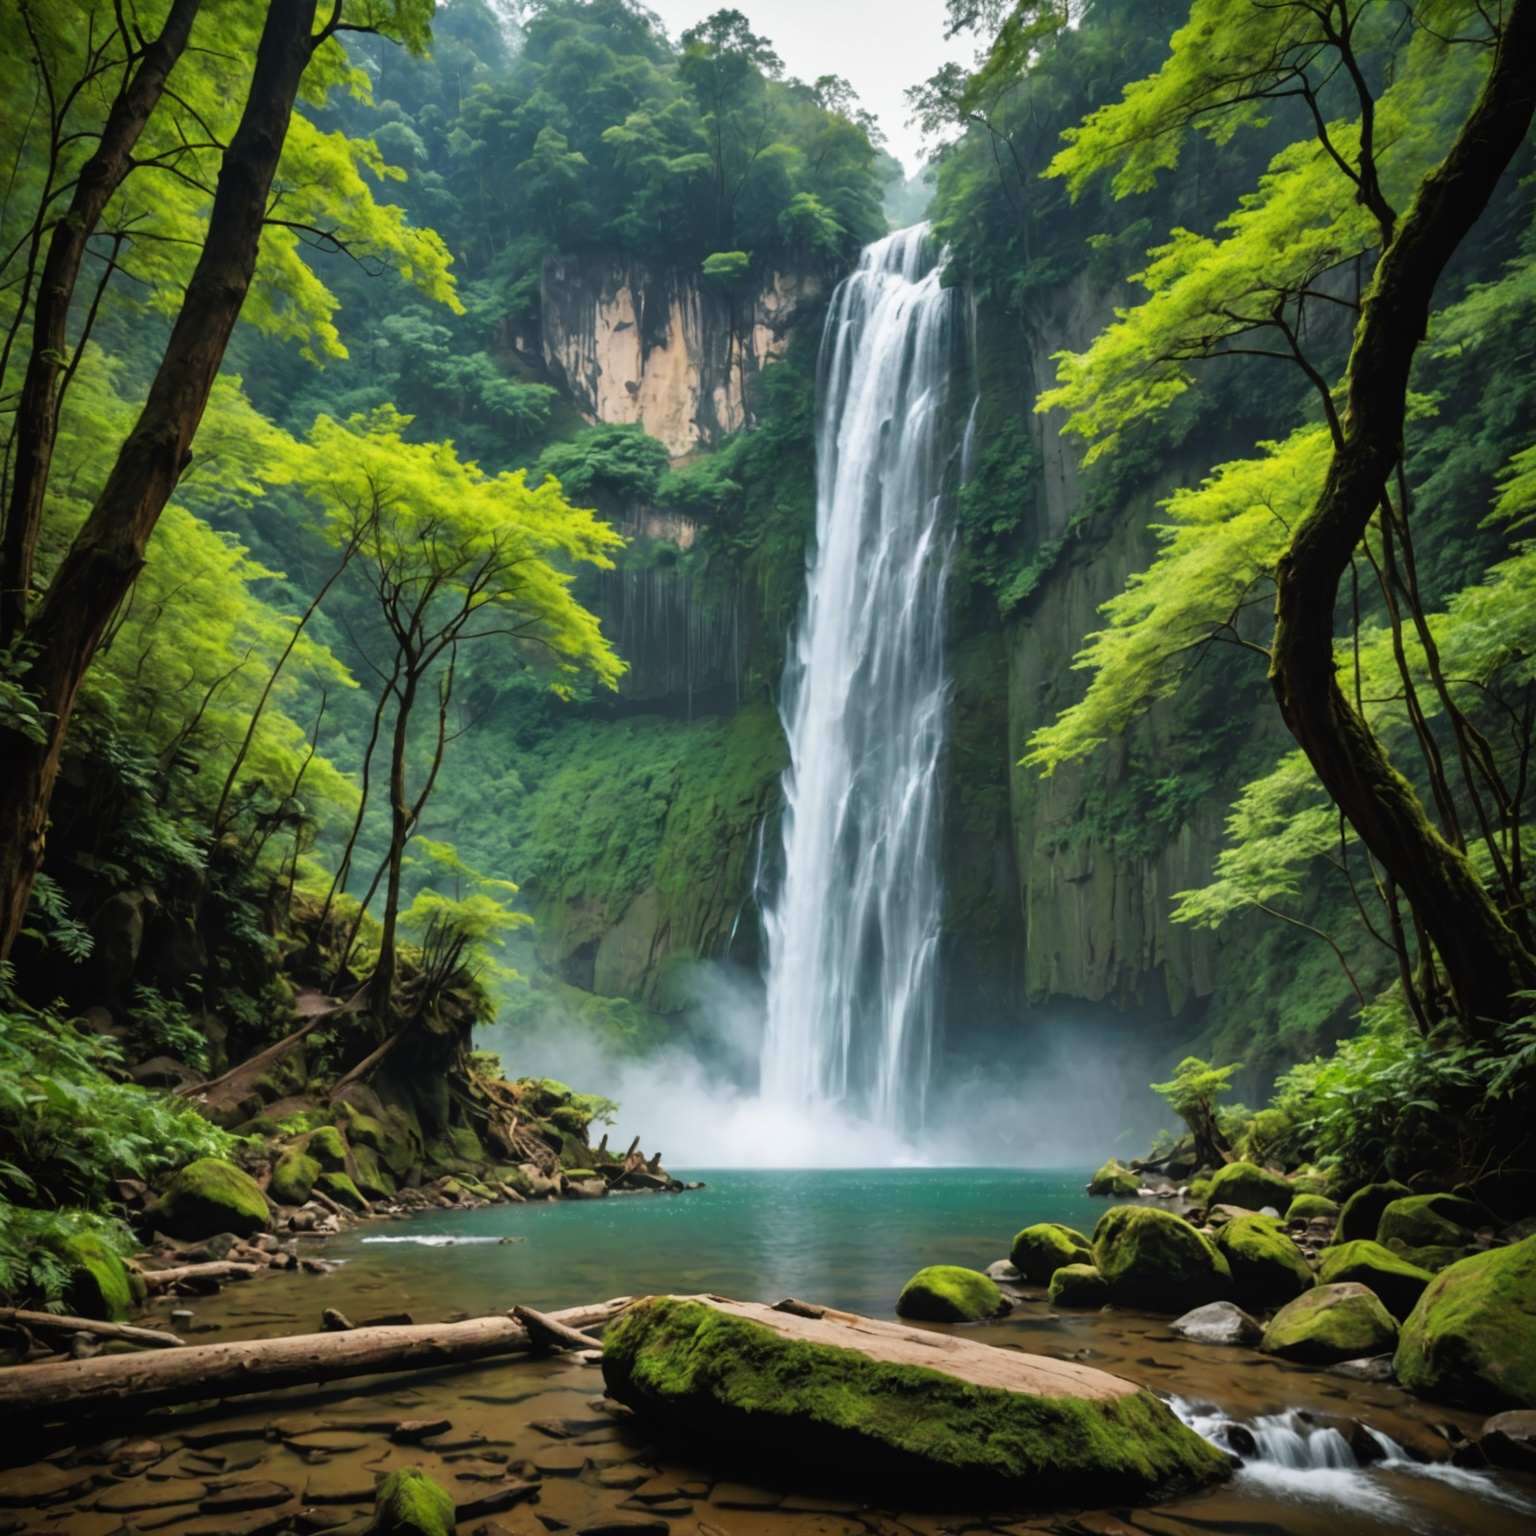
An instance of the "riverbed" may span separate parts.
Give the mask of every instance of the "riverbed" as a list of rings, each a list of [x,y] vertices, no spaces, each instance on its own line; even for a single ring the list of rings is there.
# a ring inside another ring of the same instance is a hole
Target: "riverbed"
[[[1167,1320],[1129,1312],[1057,1313],[1035,1292],[977,1335],[1000,1346],[1086,1360],[1180,1398],[1186,1415],[1215,1407],[1254,1426],[1268,1452],[1225,1487],[1147,1509],[1072,1515],[882,1510],[795,1486],[791,1468],[727,1472],[650,1444],[638,1424],[604,1404],[600,1369],[564,1359],[491,1363],[474,1369],[333,1386],[322,1393],[285,1393],[192,1420],[165,1414],[140,1427],[167,1454],[138,1472],[146,1499],[176,1492],[175,1478],[271,1479],[328,1520],[362,1516],[377,1471],[419,1463],[464,1500],[532,1472],[540,1479],[539,1501],[497,1518],[524,1536],[648,1519],[650,1535],[744,1536],[892,1536],[984,1529],[1206,1536],[1213,1531],[1329,1536],[1378,1536],[1388,1531],[1516,1536],[1536,1525],[1536,1479],[1421,1464],[1406,1454],[1362,1470],[1329,1425],[1363,1422],[1409,1452],[1439,1442],[1438,1424],[1473,1430],[1479,1417],[1421,1402],[1391,1386],[1367,1385],[1273,1361],[1252,1351],[1186,1343],[1169,1334]],[[919,1169],[777,1172],[705,1169],[684,1174],[707,1185],[687,1194],[497,1207],[366,1224],[314,1250],[341,1265],[327,1277],[283,1272],[192,1302],[196,1343],[316,1328],[324,1306],[358,1319],[406,1310],[419,1322],[503,1310],[514,1301],[551,1309],[628,1293],[707,1291],[769,1301],[790,1295],[889,1317],[902,1282],[925,1262],[984,1265],[1005,1255],[1013,1230],[1042,1218],[1089,1228],[1106,1205],[1082,1194],[1085,1171]],[[19,1529],[99,1536],[123,1530],[133,1479],[115,1511],[88,1510],[91,1496],[17,1514]],[[208,1536],[262,1529],[258,1512],[222,1524],[174,1504],[129,1516],[135,1528]],[[425,1446],[394,1446],[377,1426],[389,1417],[449,1419],[452,1428]],[[178,1423],[215,1424],[217,1444],[198,1450],[179,1443]]]

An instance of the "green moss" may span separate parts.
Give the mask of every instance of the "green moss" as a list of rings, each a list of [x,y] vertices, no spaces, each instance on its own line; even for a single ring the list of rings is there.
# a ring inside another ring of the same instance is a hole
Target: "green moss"
[[[315,1187],[343,1206],[358,1212],[368,1210],[368,1203],[354,1182],[346,1173],[335,1170],[322,1172],[315,1182]]]
[[[1107,1211],[1094,1228],[1093,1247],[1095,1263],[1116,1303],[1178,1313],[1232,1294],[1232,1274],[1227,1260],[1207,1237],[1182,1218],[1156,1207],[1122,1206]]]
[[[1322,1253],[1318,1273],[1319,1283],[1353,1282],[1364,1285],[1376,1294],[1393,1316],[1402,1322],[1410,1314],[1432,1277],[1429,1271],[1411,1264],[1378,1243],[1366,1239],[1327,1247]]]
[[[363,1194],[372,1199],[381,1199],[393,1196],[398,1190],[397,1181],[389,1170],[382,1165],[377,1153],[370,1147],[355,1144],[352,1150],[355,1173],[354,1181]]]
[[[1192,1179],[1188,1185],[1188,1193],[1191,1200],[1204,1204],[1209,1202],[1209,1197],[1211,1186],[1211,1178],[1202,1176]]]
[[[456,1506],[452,1495],[418,1468],[398,1468],[385,1478],[377,1490],[374,1521],[370,1527],[370,1536],[454,1536],[456,1525]]]
[[[922,1268],[905,1285],[896,1303],[896,1314],[907,1319],[944,1323],[981,1321],[1004,1313],[1010,1308],[997,1285],[986,1275],[963,1267],[939,1265]]]
[[[60,1245],[60,1252],[70,1271],[64,1294],[65,1310],[78,1316],[109,1321],[122,1321],[130,1315],[135,1300],[134,1289],[128,1270],[119,1256],[102,1237],[93,1233],[77,1233],[64,1239]]]
[[[302,1206],[310,1197],[322,1169],[318,1161],[306,1153],[302,1147],[290,1147],[280,1155],[269,1184],[269,1192],[272,1198],[284,1205]]]
[[[564,1133],[586,1141],[590,1124],[590,1116],[574,1105],[565,1104],[556,1107],[551,1111],[548,1117],[553,1124]]]
[[[1410,1246],[1399,1238],[1391,1238],[1384,1246],[1405,1262],[1432,1273],[1437,1273],[1455,1263],[1475,1253],[1477,1249],[1467,1244],[1450,1245],[1446,1244],[1434,1244],[1419,1246]]]
[[[1278,1212],[1284,1212],[1290,1204],[1293,1194],[1290,1184],[1283,1176],[1250,1162],[1239,1161],[1227,1165],[1214,1173],[1207,1197],[1209,1204],[1230,1204],[1255,1212],[1271,1206]]]
[[[484,1147],[477,1134],[469,1126],[460,1125],[450,1127],[447,1132],[447,1139],[454,1158],[477,1167],[486,1165],[488,1159]]]
[[[1306,1165],[1293,1172],[1289,1177],[1290,1187],[1295,1194],[1316,1195],[1328,1195],[1332,1182],[1328,1170]]]
[[[1058,1499],[1138,1499],[1153,1488],[1226,1476],[1228,1462],[1145,1390],[1110,1399],[1048,1398],[977,1387],[924,1367],[876,1362],[850,1349],[783,1338],[765,1327],[686,1299],[660,1297],[642,1301],[604,1335],[603,1373],[610,1394],[653,1420],[725,1447],[750,1439],[757,1457],[790,1465],[838,1466],[840,1476],[861,1489],[919,1489],[929,1499],[957,1493],[972,1505],[989,1500],[1038,1504]]]
[[[1258,1309],[1281,1305],[1313,1287],[1313,1275],[1304,1255],[1273,1219],[1258,1214],[1234,1218],[1218,1230],[1217,1245],[1231,1267],[1236,1298],[1243,1307]]]
[[[1399,1382],[1418,1394],[1481,1409],[1536,1408],[1536,1236],[1479,1254],[1455,1263],[1430,1281],[1404,1326],[1394,1363]]]
[[[566,1177],[573,1180],[595,1179],[599,1176],[595,1170],[587,1168],[566,1169]]]
[[[304,1149],[307,1155],[319,1164],[325,1171],[344,1171],[347,1165],[347,1146],[340,1132],[334,1125],[324,1125],[310,1133]]]
[[[1101,1307],[1109,1301],[1109,1288],[1102,1275],[1091,1263],[1073,1263],[1056,1268],[1050,1279],[1048,1297],[1051,1306],[1075,1308]]]
[[[1056,1269],[1066,1265],[1091,1262],[1092,1250],[1090,1240],[1078,1231],[1058,1223],[1039,1223],[1021,1230],[1014,1238],[1009,1259],[1025,1281],[1038,1285],[1048,1284]]]
[[[1140,1187],[1140,1182],[1137,1176],[1118,1161],[1112,1158],[1100,1167],[1091,1178],[1086,1191],[1092,1195],[1116,1197],[1130,1197],[1135,1195]]]
[[[1338,1204],[1324,1195],[1316,1193],[1300,1193],[1293,1198],[1289,1207],[1284,1213],[1287,1222],[1310,1220],[1317,1217],[1337,1218],[1340,1210]]]
[[[197,1240],[228,1231],[244,1237],[266,1229],[271,1218],[267,1199],[255,1180],[236,1166],[222,1159],[204,1158],[187,1165],[172,1178],[155,1210],[154,1219],[159,1229],[178,1239]]]
[[[1449,1194],[1408,1195],[1393,1201],[1382,1210],[1376,1235],[1381,1244],[1400,1243],[1407,1248],[1441,1247],[1458,1248],[1468,1243],[1474,1229],[1488,1219],[1480,1207],[1473,1202]]]
[[[1407,1186],[1394,1181],[1365,1185],[1353,1193],[1343,1204],[1336,1231],[1336,1238],[1339,1243],[1363,1239],[1376,1240],[1381,1213],[1394,1201],[1412,1194]]]
[[[1397,1324],[1376,1295],[1360,1284],[1339,1283],[1316,1287],[1287,1304],[1270,1321],[1260,1346],[1262,1350],[1300,1363],[1325,1364],[1380,1354],[1392,1348],[1397,1338]]]

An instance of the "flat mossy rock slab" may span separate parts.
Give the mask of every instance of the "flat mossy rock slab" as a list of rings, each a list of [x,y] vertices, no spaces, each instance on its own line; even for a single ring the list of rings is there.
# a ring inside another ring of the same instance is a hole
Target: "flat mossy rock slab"
[[[1011,1310],[1011,1302],[1004,1297],[994,1281],[980,1272],[957,1266],[928,1266],[913,1276],[902,1290],[896,1304],[897,1315],[911,1320],[941,1323],[976,1322],[1003,1315]]]
[[[1535,1235],[1519,1243],[1481,1253],[1451,1265],[1429,1283],[1403,1327],[1394,1362],[1399,1382],[1418,1394],[1476,1408],[1495,1409],[1536,1408],[1536,1239]]]
[[[154,1225],[172,1237],[195,1241],[226,1232],[248,1237],[269,1227],[270,1209],[265,1194],[253,1178],[233,1164],[218,1158],[201,1158],[187,1165],[172,1178],[154,1211]]]
[[[830,1309],[779,1310],[765,1305],[704,1296],[646,1298],[621,1317],[604,1335],[603,1372],[609,1394],[637,1411],[650,1427],[752,1468],[795,1469],[811,1484],[899,1494],[922,1502],[988,1508],[1143,1499],[1154,1492],[1212,1482],[1229,1474],[1229,1459],[1181,1423],[1160,1398],[1128,1381],[1084,1365],[1000,1349],[958,1334],[931,1333]]]
[[[1191,1306],[1228,1298],[1233,1290],[1230,1265],[1211,1240],[1184,1219],[1165,1210],[1148,1206],[1120,1206],[1107,1211],[1096,1225],[1093,1237],[1095,1265],[1109,1288],[1109,1298],[1118,1304],[1181,1314]]]
[[[1363,1239],[1376,1240],[1382,1212],[1394,1201],[1413,1194],[1407,1186],[1396,1181],[1389,1181],[1365,1185],[1350,1195],[1341,1208],[1335,1237],[1339,1243]]]
[[[1032,1225],[1018,1232],[1013,1241],[1010,1256],[1011,1262],[1023,1280],[1033,1285],[1047,1285],[1057,1269],[1067,1265],[1092,1263],[1091,1241],[1085,1235],[1063,1224],[1046,1222]]]
[[[1365,1285],[1379,1297],[1389,1312],[1401,1322],[1408,1317],[1432,1278],[1431,1273],[1410,1263],[1380,1244],[1370,1240],[1357,1240],[1325,1248],[1320,1257],[1318,1280],[1324,1284],[1353,1282]]]
[[[1263,1309],[1284,1304],[1312,1287],[1315,1279],[1304,1255],[1273,1218],[1255,1214],[1237,1217],[1218,1229],[1216,1245],[1229,1264],[1238,1301],[1247,1307]]]
[[[1209,1203],[1234,1205],[1250,1211],[1261,1211],[1268,1206],[1283,1214],[1290,1205],[1294,1192],[1288,1180],[1279,1174],[1253,1163],[1239,1161],[1219,1169],[1212,1178],[1206,1198]]]
[[[1397,1341],[1398,1325],[1374,1293],[1361,1284],[1345,1282],[1316,1287],[1287,1304],[1269,1322],[1260,1347],[1264,1352],[1301,1363],[1324,1365],[1380,1354],[1391,1349]]]
[[[1124,1197],[1136,1196],[1140,1187],[1140,1181],[1137,1175],[1113,1157],[1097,1170],[1087,1185],[1087,1194],[1099,1196]]]

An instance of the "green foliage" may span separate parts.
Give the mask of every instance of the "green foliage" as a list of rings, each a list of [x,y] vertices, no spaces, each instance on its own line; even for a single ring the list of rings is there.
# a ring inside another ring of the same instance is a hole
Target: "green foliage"
[[[1187,1120],[1193,1115],[1207,1115],[1212,1111],[1215,1101],[1230,1091],[1231,1078],[1241,1069],[1242,1063],[1235,1063],[1222,1067],[1215,1067],[1200,1058],[1187,1057],[1178,1064],[1173,1079],[1165,1083],[1151,1085],[1152,1089],[1167,1102],[1174,1111]]]
[[[104,1243],[112,1252],[127,1255],[134,1247],[133,1235],[119,1219],[78,1208],[37,1209],[14,1203],[0,1195],[0,1294],[15,1302],[57,1312],[65,1310],[65,1298],[76,1265],[70,1254],[70,1244],[83,1237]]]
[[[132,1002],[127,1014],[131,1042],[136,1053],[142,1058],[163,1054],[170,1056],[199,1071],[206,1071],[208,1064],[208,1041],[184,1004],[151,986],[137,985],[132,990]]]
[[[645,502],[653,498],[670,461],[665,446],[637,425],[600,424],[586,429],[568,440],[552,445],[537,459],[534,478],[551,477],[557,480],[564,497],[581,504],[591,499],[601,504]]]

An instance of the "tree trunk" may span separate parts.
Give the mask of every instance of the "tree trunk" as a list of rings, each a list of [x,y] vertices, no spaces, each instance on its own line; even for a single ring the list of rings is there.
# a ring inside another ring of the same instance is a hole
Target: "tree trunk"
[[[175,1334],[136,1326],[3,1306],[0,1310],[0,1324],[23,1327],[32,1332],[66,1334],[85,1333],[105,1341],[123,1342],[150,1348],[184,1347],[184,1341]]]
[[[191,444],[252,278],[273,179],[304,70],[312,54],[316,0],[270,0],[245,108],[222,162],[205,242],[144,406],[94,506],[50,584],[40,610],[22,637],[34,660],[21,680],[48,720],[44,740],[38,743],[13,731],[0,731],[0,962],[7,958],[20,930],[44,851],[49,805],[77,692],[106,628],[144,563],[144,548],[190,457]]]
[[[322,1332],[282,1338],[195,1345],[138,1356],[102,1356],[85,1361],[55,1362],[0,1371],[0,1424],[34,1427],[103,1412],[129,1418],[159,1406],[317,1384],[350,1377],[464,1364],[530,1349],[529,1333],[522,1325],[503,1315],[450,1324],[362,1327],[343,1333]],[[570,1327],[597,1327],[610,1322],[629,1305],[630,1297],[554,1313],[553,1321]]]
[[[389,1017],[397,962],[397,934],[404,851],[411,832],[411,807],[407,799],[405,779],[410,720],[421,680],[414,661],[407,661],[391,745],[390,784],[391,833],[387,859],[387,878],[378,961],[369,985],[370,1011],[376,1019]]]
[[[1339,687],[1334,667],[1334,614],[1338,587],[1401,454],[1406,395],[1413,358],[1425,331],[1436,284],[1445,266],[1481,213],[1528,131],[1536,103],[1536,0],[1513,0],[1482,92],[1442,164],[1428,175],[1383,253],[1365,302],[1346,378],[1347,404],[1343,427],[1319,500],[1296,529],[1277,569],[1277,619],[1270,680],[1284,718],[1328,792],[1407,898],[1441,956],[1464,1027],[1479,1033],[1509,1016],[1510,995],[1536,982],[1536,961],[1521,945],[1465,857],[1432,827],[1410,783],[1396,770]]]
[[[162,95],[170,73],[185,50],[201,0],[174,0],[159,36],[143,48],[131,78],[111,104],[95,151],[81,170],[67,211],[54,224],[33,308],[32,342],[13,429],[16,457],[0,552],[0,649],[6,649],[23,630],[58,419],[59,389],[68,362],[68,322],[77,281],[89,241],[108,203],[133,167],[133,150]]]

